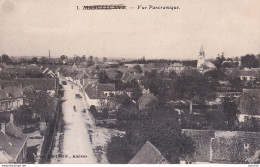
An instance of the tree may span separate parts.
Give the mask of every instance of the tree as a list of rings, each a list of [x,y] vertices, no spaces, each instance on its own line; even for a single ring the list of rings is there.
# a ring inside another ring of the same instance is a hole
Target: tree
[[[247,55],[241,57],[241,65],[244,69],[245,67],[248,68],[257,68],[258,66],[258,62],[255,56],[256,55],[251,54],[247,54]]]
[[[231,85],[231,87],[235,90],[241,90],[243,88],[243,84],[239,77],[235,77],[237,78],[230,78],[229,81]]]
[[[103,62],[106,62],[107,60],[107,58],[105,57],[103,57]]]
[[[86,55],[83,55],[81,59],[83,61],[81,62],[86,62]]]
[[[185,100],[189,100],[190,102],[190,111],[192,114],[192,109],[193,101],[195,101],[201,103],[205,102],[206,100],[210,100],[215,99],[214,87],[213,87],[211,82],[209,82],[208,78],[203,76],[203,75],[196,70],[192,69],[187,69],[183,71],[182,71],[180,75],[177,80],[175,90],[176,88],[176,93],[178,98]]]
[[[142,95],[142,91],[137,81],[136,80],[132,80],[130,84],[131,84],[132,90],[133,91],[132,95],[132,99],[137,102],[138,100]]]
[[[225,80],[226,78],[226,74],[222,71],[218,69],[214,69],[216,70],[212,70],[205,72],[204,76],[210,78],[214,80]]]
[[[31,110],[26,106],[21,106],[18,110],[14,115],[14,118],[16,122],[18,125],[22,125],[25,126],[26,129],[27,125],[33,122],[33,117],[32,119],[33,114]]]
[[[224,120],[228,123],[228,127],[233,127],[235,123],[235,122],[237,119],[237,114],[238,112],[237,107],[235,103],[230,101],[228,98],[225,98],[222,105],[223,105]]]
[[[142,73],[143,72],[141,66],[140,65],[136,65],[132,67],[134,68],[132,69],[135,69],[138,73]]]
[[[87,63],[88,66],[90,66],[94,65],[93,58],[93,56],[89,56]]]
[[[224,53],[222,53],[220,57],[219,53],[217,58],[216,59],[216,60],[213,61],[213,64],[218,68],[216,69],[220,69],[222,66],[223,61],[225,61]]]
[[[75,54],[73,59],[75,64],[80,64],[81,60],[81,57],[80,57],[76,55]]]
[[[175,71],[171,71],[168,75],[169,78],[175,80],[177,77],[177,73]]]
[[[30,61],[31,64],[38,64],[38,58],[37,57],[33,57]]]
[[[7,64],[11,64],[12,61],[7,54],[3,54],[2,57],[2,62]]]
[[[125,137],[115,136],[113,137],[112,137],[110,142],[108,143],[107,148],[107,157],[109,162],[113,164],[124,164],[128,163],[131,159],[133,156],[134,158],[134,152],[133,147]]]
[[[22,58],[21,57],[20,62],[23,64],[28,64],[28,59]]]
[[[178,97],[174,95],[176,95],[175,90],[176,92],[175,85],[176,80],[175,78],[171,79],[170,77],[169,79],[167,74],[163,72],[159,73],[157,70],[153,70],[150,72],[145,72],[145,74],[142,81],[142,85],[144,85],[145,89],[149,89],[151,93],[153,93],[158,99],[161,103],[165,103],[171,100],[177,99],[175,98]]]
[[[68,59],[67,56],[63,55],[60,56],[61,61]]]
[[[150,141],[154,146],[158,148],[161,153],[172,163],[179,163],[179,156],[190,155],[194,152],[194,144],[191,139],[182,134],[181,135],[181,131],[178,120],[178,116],[171,111],[164,108],[164,112],[159,112],[162,111],[151,112],[145,119],[133,121],[129,122],[128,126],[127,126],[125,135],[122,137],[112,137],[111,141],[108,143],[107,154],[108,159],[110,163],[128,163],[135,154],[139,151],[146,141]]]
[[[46,57],[42,57],[39,59],[39,63],[42,64],[53,64],[53,62],[51,61],[52,60]]]
[[[103,84],[110,83],[110,79],[107,74],[106,71],[102,70],[103,71],[100,71],[99,75],[98,73],[99,83]]]
[[[130,105],[131,105],[131,101],[130,97],[125,94],[121,94],[123,95],[116,95],[115,97],[115,101],[122,105],[122,107],[126,108],[127,107]]]
[[[57,99],[54,97],[50,96],[47,92],[41,91],[38,92],[34,91],[27,91],[26,90],[25,95],[31,108],[31,110],[39,115],[41,119],[42,120],[47,122],[53,119],[54,113],[56,110],[57,103]]]

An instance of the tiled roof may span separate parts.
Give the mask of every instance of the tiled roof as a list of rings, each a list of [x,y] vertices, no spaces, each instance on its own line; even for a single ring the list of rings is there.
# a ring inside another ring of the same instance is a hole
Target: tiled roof
[[[98,84],[97,87],[100,91],[115,91],[115,84]]]
[[[15,87],[21,86],[21,84],[13,80],[1,80],[0,83],[3,90],[5,87],[12,86],[17,86]]]
[[[189,137],[191,137],[195,144],[195,152],[192,158],[192,161],[205,162],[209,162],[210,160],[210,148],[211,138],[214,138],[214,131],[210,130],[200,130],[186,129],[182,129],[182,133]]]
[[[84,86],[84,89],[90,99],[105,99],[106,97],[103,92],[99,89],[98,90],[97,85],[93,84],[89,85],[88,84],[85,88]]]
[[[16,127],[14,124],[8,123],[6,127],[6,134],[4,134],[1,130],[0,135],[0,146],[1,150],[3,150],[11,157],[13,161],[15,161],[21,150],[21,149],[24,145],[28,138],[27,135],[26,135],[22,133],[20,128]]]
[[[131,82],[134,78],[134,76],[128,72],[126,73],[125,73],[121,79],[123,82],[128,83],[126,82]]]
[[[254,70],[240,70],[239,75],[240,76],[249,76],[258,77],[259,76],[259,72],[258,71],[253,69]]]
[[[260,115],[260,89],[245,89],[242,94],[240,98],[239,106],[239,110],[241,114],[258,115]]]
[[[137,80],[143,79],[141,78],[145,75],[141,74],[132,74],[128,72],[126,72],[121,79],[123,82],[128,83],[126,82],[130,82],[134,79],[138,79]]]
[[[23,89],[21,87],[11,86],[7,86],[9,87],[5,87],[3,90],[9,97],[18,98],[19,97],[23,97]]]
[[[17,82],[22,85],[22,87],[28,86],[31,85],[33,86],[35,90],[55,90],[57,89],[57,85],[58,83],[56,78],[17,78],[16,77],[15,82]]]
[[[9,86],[7,87],[3,88],[5,89],[0,90],[0,99],[16,98],[24,97],[23,96],[23,89],[21,87]]]
[[[25,66],[22,66],[8,67],[4,70],[10,74],[19,74],[23,75],[27,73],[28,72],[33,70],[34,72],[38,71],[36,72],[41,72],[40,67],[38,66],[29,65]]]
[[[143,147],[141,149],[134,157],[129,163],[130,164],[169,164],[169,163],[157,148],[148,141],[147,141]]]
[[[256,132],[236,132],[236,135],[231,137],[219,137],[212,139],[211,146],[212,144],[212,162],[221,163],[246,163],[247,160],[251,157],[259,150],[260,150],[260,133]]]

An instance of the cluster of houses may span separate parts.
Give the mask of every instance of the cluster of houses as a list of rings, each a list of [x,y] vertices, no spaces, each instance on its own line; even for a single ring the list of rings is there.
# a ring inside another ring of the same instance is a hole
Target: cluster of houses
[[[196,67],[186,66],[181,62],[176,62],[172,64],[164,63],[136,64],[127,64],[119,65],[118,62],[112,62],[100,64],[96,64],[86,69],[82,67],[74,65],[69,69],[60,69],[57,75],[63,77],[67,80],[79,85],[84,90],[85,96],[90,106],[93,105],[97,108],[101,107],[102,105],[107,104],[109,99],[110,99],[116,95],[125,93],[130,97],[132,92],[130,89],[120,90],[116,88],[115,84],[103,84],[98,82],[98,76],[101,70],[105,71],[109,78],[115,78],[118,71],[123,74],[119,79],[124,83],[128,83],[134,80],[138,82],[143,90],[143,95],[137,102],[139,105],[139,109],[144,110],[146,105],[151,101],[156,98],[153,94],[148,91],[140,84],[143,77],[145,71],[150,71],[154,69],[161,71],[169,72],[174,71],[178,74],[184,70],[188,68],[193,68],[199,71],[204,74],[209,71],[216,69],[215,65],[210,61],[206,60],[206,56],[203,47],[201,47],[198,57]],[[248,103],[244,103],[244,101],[248,101],[249,96],[245,96],[250,89],[254,92],[254,96],[258,97],[258,87],[247,87],[243,85],[244,89],[238,90],[234,90],[228,80],[219,80],[219,87],[216,92],[217,100],[213,102],[216,104],[220,104],[225,97],[230,97],[234,98],[237,103],[239,107],[240,112],[238,116],[240,122],[246,121],[248,117],[254,117],[259,119],[259,114],[257,110],[254,113],[250,110],[245,107]],[[256,68],[249,69],[231,68],[226,68],[225,72],[227,76],[232,75],[232,77],[238,78],[243,82],[247,83],[252,82],[257,86],[257,82],[260,77],[260,69]],[[143,72],[139,72],[133,67],[137,65],[140,66]],[[242,64],[238,59],[237,63],[238,67]],[[251,97],[257,103],[258,98]],[[225,61],[222,63],[231,63],[226,61]]]
[[[180,164],[233,164],[237,163],[244,164],[253,164],[259,162],[260,151],[260,142],[259,140],[260,136],[259,132],[230,131],[199,130],[188,129],[182,129],[182,133],[191,138],[194,143],[195,150],[193,154],[191,155],[182,156],[180,159]],[[146,141],[144,145],[137,153],[129,162],[129,164],[169,164],[169,162],[161,152],[150,142]]]
[[[25,92],[29,90],[40,91],[44,91],[48,93],[53,96],[58,89],[59,81],[54,71],[50,70],[51,69],[41,67],[37,65],[29,65],[9,66],[1,63],[1,68],[0,73],[5,77],[0,79],[0,113],[1,119],[0,144],[0,163],[25,163],[27,157],[28,136],[23,133],[22,129],[14,124],[14,119],[13,112],[18,110],[22,106],[28,104]],[[5,117],[9,117],[9,122],[7,122],[1,118],[7,118]],[[33,73],[38,75],[30,75]],[[32,76],[37,77],[32,79]]]
[[[182,133],[191,138],[194,143],[195,151],[192,155],[181,157],[180,164],[188,164],[227,163],[225,164],[239,163],[243,164],[248,163],[259,163],[260,159],[260,132],[234,131],[206,130],[182,129]],[[254,82],[254,87],[248,88],[245,83],[242,90],[231,90],[229,81],[219,81],[221,91],[216,92],[219,99],[223,99],[225,97],[233,97],[233,101],[237,104],[239,112],[237,116],[239,122],[245,122],[252,118],[260,122],[260,90],[257,82],[260,77],[260,69],[256,68],[249,69],[245,68],[244,69],[234,68],[226,68],[226,72],[229,76],[231,73],[234,77],[239,78],[242,83]],[[165,157],[161,153],[153,144],[148,141],[145,144],[129,163],[132,164],[156,164],[169,163]],[[202,47],[197,60],[197,69],[202,73],[216,69],[214,64],[205,60],[205,54]],[[182,63],[173,63],[167,69],[167,71],[174,71],[178,74],[186,68]],[[241,66],[241,61],[237,61],[237,65]],[[222,63],[231,63],[225,61]]]
[[[142,94],[138,100],[133,102],[138,106],[137,110],[145,111],[150,103],[157,99],[150,91],[145,89],[141,82],[144,77],[144,72],[154,70],[169,72],[174,71],[179,74],[184,70],[188,68],[193,68],[204,74],[209,71],[217,69],[212,62],[206,60],[205,53],[202,46],[198,56],[197,65],[193,67],[184,65],[181,61],[170,64],[166,63],[134,64],[120,64],[114,61],[102,63],[97,63],[90,67],[85,68],[85,66],[75,65],[70,66],[66,65],[60,65],[55,67],[47,66],[29,65],[9,66],[4,64],[0,64],[0,114],[6,114],[11,117],[8,123],[1,122],[0,143],[0,162],[5,163],[13,162],[20,163],[25,162],[27,142],[28,138],[25,134],[23,134],[20,128],[14,125],[12,111],[16,110],[27,103],[25,94],[26,90],[45,91],[52,95],[58,90],[60,78],[79,85],[80,89],[84,94],[84,97],[90,106],[95,106],[96,110],[101,110],[105,106],[112,110],[117,110],[120,106],[114,100],[115,96],[124,94],[131,97],[134,90],[128,88],[124,89],[117,88],[115,83],[99,83],[99,73],[104,70],[110,79],[119,79],[124,83],[130,83],[135,79],[142,90]],[[195,153],[191,156],[181,158],[181,163],[253,163],[258,155],[260,145],[259,140],[260,134],[257,132],[242,132],[234,131],[230,132],[222,131],[205,130],[183,129],[182,133],[192,138],[195,144]],[[252,118],[260,121],[260,89],[258,89],[258,81],[260,77],[260,69],[256,68],[247,69],[231,68],[226,68],[226,74],[238,78],[245,83],[254,83],[254,87],[245,86],[240,90],[232,90],[231,85],[228,80],[223,80],[219,81],[220,87],[216,93],[220,103],[226,97],[232,97],[236,103],[240,112],[237,115],[239,122],[245,122]],[[137,163],[156,164],[169,163],[167,160],[153,144],[147,141],[141,149],[129,163]],[[137,64],[143,71],[141,72],[134,68]],[[237,61],[238,67],[242,62]],[[226,61],[225,63],[231,63]]]
[[[229,164],[236,163],[240,163],[244,164],[247,163],[255,163],[260,160],[257,158],[260,154],[259,150],[260,148],[260,142],[259,140],[260,136],[260,132],[231,131],[224,131],[202,130],[186,129],[182,129],[182,133],[183,133],[187,136],[191,137],[194,142],[195,146],[195,151],[193,155],[182,158],[180,163],[190,164],[209,163],[225,163]]]

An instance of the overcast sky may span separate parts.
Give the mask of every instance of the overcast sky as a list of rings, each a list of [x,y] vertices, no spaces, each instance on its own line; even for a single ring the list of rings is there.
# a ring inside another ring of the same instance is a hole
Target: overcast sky
[[[143,56],[147,58],[195,59],[196,59],[201,46],[203,45],[207,58],[216,57],[218,53],[224,52],[227,57],[231,57],[240,56],[249,53],[260,54],[260,0],[0,0],[0,54],[6,53],[11,56],[23,56],[28,55],[43,56],[47,56],[50,48],[53,57],[58,57],[63,54],[70,56],[76,54],[80,56],[85,55],[90,56],[127,58],[132,57],[139,58]],[[76,6],[105,4],[117,4],[120,3],[128,6],[127,10],[110,10],[90,11],[76,10]],[[159,5],[166,6],[171,5],[180,7],[180,10],[138,10],[136,5]]]

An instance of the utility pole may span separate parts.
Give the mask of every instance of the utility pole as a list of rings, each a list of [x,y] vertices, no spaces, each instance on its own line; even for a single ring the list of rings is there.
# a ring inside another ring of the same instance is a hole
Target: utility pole
[[[50,57],[50,49],[49,51],[49,59]]]

